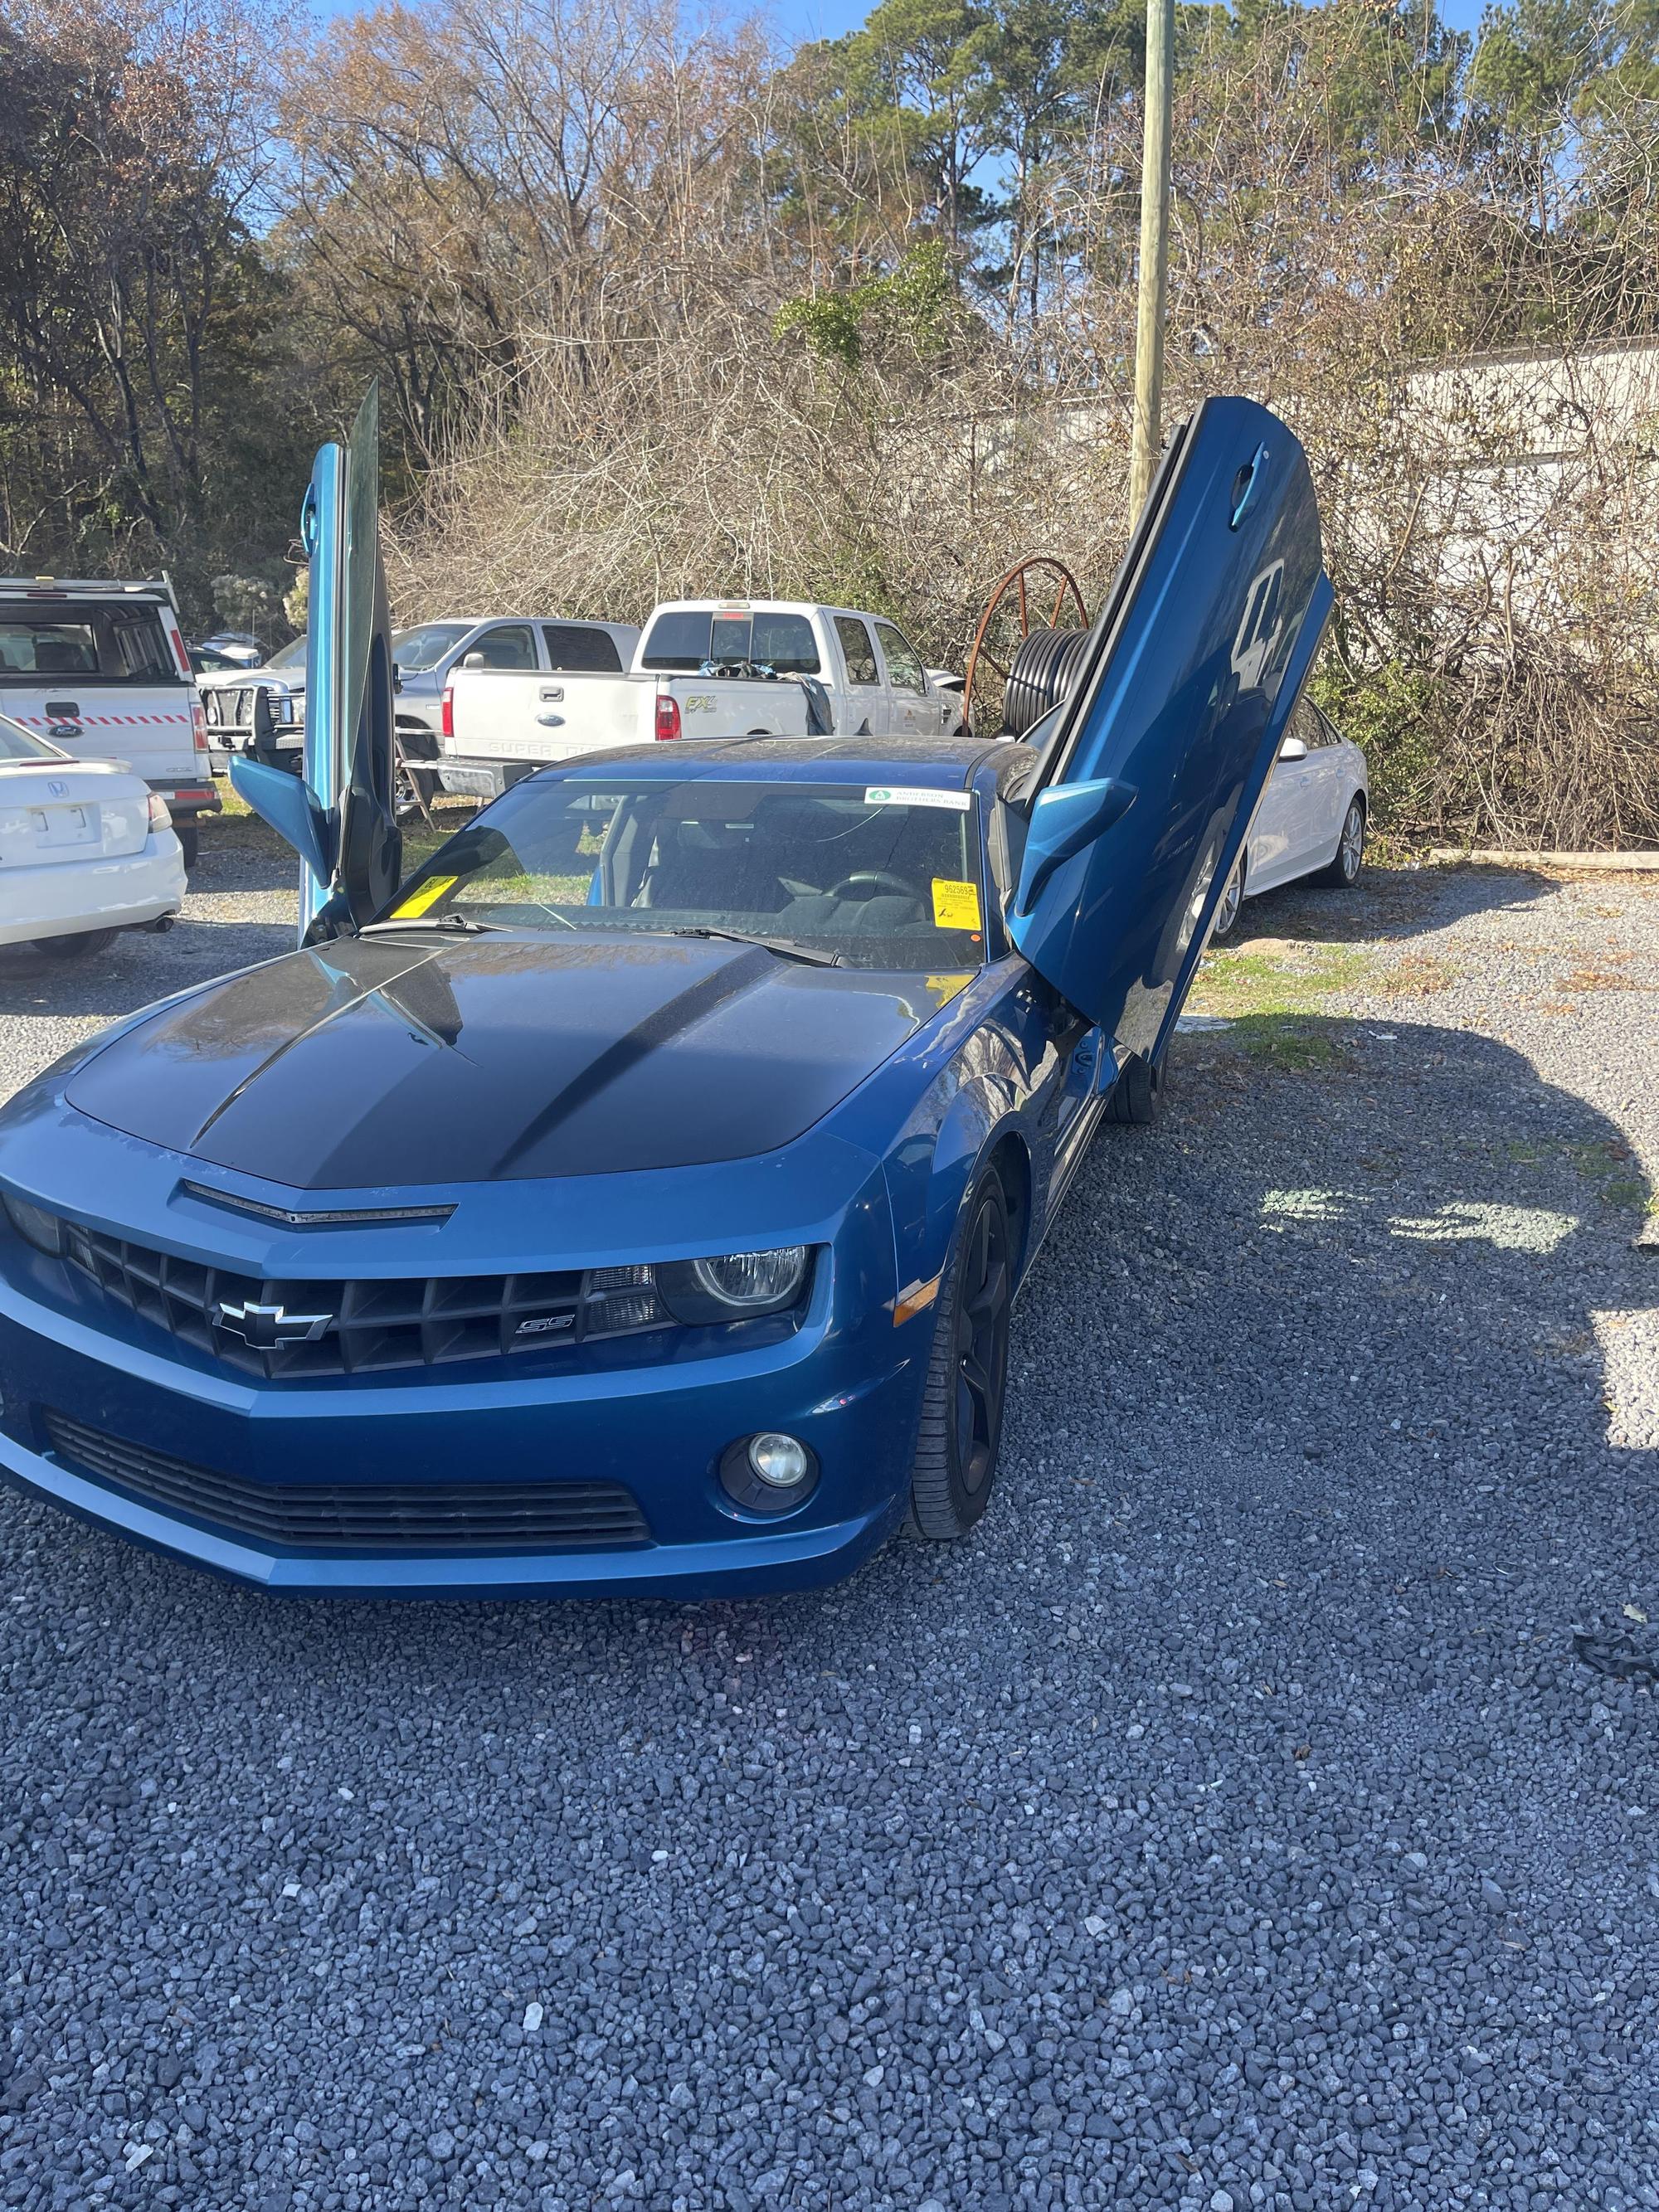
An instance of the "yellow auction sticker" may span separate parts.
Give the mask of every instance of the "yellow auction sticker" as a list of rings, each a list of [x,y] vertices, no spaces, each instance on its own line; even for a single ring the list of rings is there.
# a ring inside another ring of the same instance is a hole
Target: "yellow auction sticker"
[[[451,874],[430,878],[393,908],[392,919],[416,918],[422,915],[441,897],[459,879]]]
[[[934,925],[938,928],[976,931],[982,926],[977,886],[970,882],[935,878],[931,882]]]

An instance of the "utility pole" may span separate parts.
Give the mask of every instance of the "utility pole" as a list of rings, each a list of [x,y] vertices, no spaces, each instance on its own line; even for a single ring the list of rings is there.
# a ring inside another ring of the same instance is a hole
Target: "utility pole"
[[[1147,0],[1140,242],[1128,520],[1133,530],[1150,489],[1159,446],[1167,281],[1175,0]]]

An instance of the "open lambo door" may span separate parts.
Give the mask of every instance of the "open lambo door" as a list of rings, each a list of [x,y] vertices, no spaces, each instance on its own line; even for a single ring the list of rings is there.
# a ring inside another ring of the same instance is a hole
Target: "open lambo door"
[[[1204,946],[1212,913],[1246,836],[1329,615],[1333,592],[1323,571],[1316,501],[1305,457],[1292,433],[1267,410],[1243,398],[1210,398],[1176,432],[1030,790],[1028,836],[1009,927],[1024,957],[1127,1054],[1158,1062]]]
[[[232,782],[249,805],[295,846],[301,857],[301,933],[302,943],[369,920],[388,899],[399,879],[402,838],[396,822],[392,661],[388,603],[379,540],[379,395],[377,385],[367,393],[344,447],[332,442],[319,449],[301,515],[301,537],[310,561],[304,771],[300,778],[269,763],[237,756],[231,762]]]

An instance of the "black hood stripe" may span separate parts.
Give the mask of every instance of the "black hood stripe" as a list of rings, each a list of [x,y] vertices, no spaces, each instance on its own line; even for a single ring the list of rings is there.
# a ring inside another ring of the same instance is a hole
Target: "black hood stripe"
[[[509,1175],[516,1161],[658,1048],[682,1037],[725,1005],[749,992],[766,975],[779,957],[757,945],[726,963],[660,1006],[604,1051],[538,1114],[495,1162],[493,1172],[498,1176]]]

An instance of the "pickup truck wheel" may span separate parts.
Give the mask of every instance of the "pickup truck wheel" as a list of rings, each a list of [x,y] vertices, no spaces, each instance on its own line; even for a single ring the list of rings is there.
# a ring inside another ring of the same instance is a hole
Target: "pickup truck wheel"
[[[176,823],[174,827],[185,866],[187,871],[194,867],[198,860],[199,849],[199,830],[194,823]]]
[[[1006,1200],[1000,1178],[992,1168],[974,1184],[962,1209],[955,1246],[941,1289],[919,1435],[913,1462],[908,1533],[927,1539],[950,1540],[964,1536],[987,1509],[996,1471],[1006,1390],[1012,1293],[1011,1243]]]
[[[40,954],[61,962],[73,962],[91,957],[103,951],[112,943],[117,933],[113,929],[105,928],[57,936],[33,941],[34,950]]]

